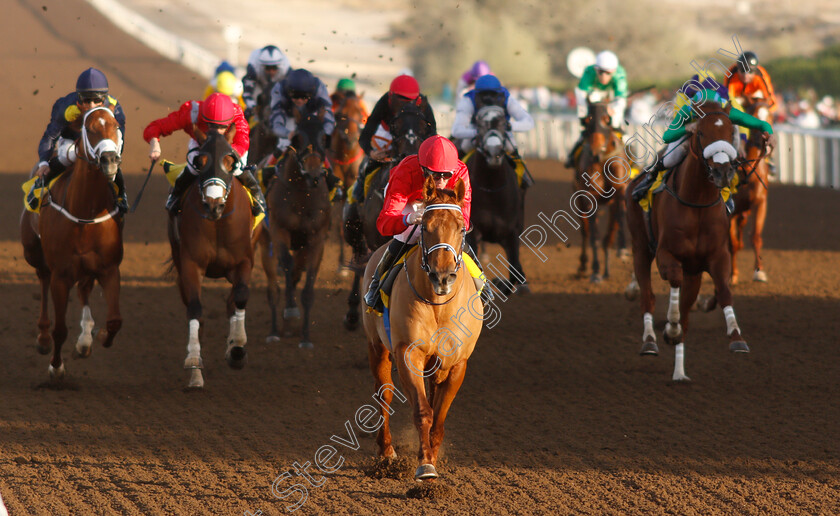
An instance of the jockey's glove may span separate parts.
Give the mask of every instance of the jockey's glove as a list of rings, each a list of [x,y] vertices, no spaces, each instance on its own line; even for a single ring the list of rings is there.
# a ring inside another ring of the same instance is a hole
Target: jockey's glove
[[[411,212],[406,215],[405,219],[406,225],[412,225],[421,223],[423,217],[424,209],[421,207]]]

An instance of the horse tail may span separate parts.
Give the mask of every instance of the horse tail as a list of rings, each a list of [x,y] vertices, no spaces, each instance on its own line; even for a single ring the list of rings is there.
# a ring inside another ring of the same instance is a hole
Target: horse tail
[[[177,274],[176,269],[175,263],[172,257],[168,257],[163,263],[165,269],[162,275],[162,279],[169,280],[174,280]]]

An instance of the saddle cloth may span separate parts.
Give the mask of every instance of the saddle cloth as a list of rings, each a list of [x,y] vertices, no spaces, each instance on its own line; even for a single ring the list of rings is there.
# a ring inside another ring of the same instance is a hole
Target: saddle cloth
[[[656,180],[652,183],[647,192],[638,202],[644,212],[649,212],[653,201],[654,196],[664,190],[665,182],[669,176],[676,168],[672,168],[665,171],[658,172]],[[732,195],[737,194],[737,187],[740,181],[737,172],[733,177],[728,186],[721,189],[721,194],[722,200],[727,206],[727,210],[731,211],[731,207],[729,201]]]

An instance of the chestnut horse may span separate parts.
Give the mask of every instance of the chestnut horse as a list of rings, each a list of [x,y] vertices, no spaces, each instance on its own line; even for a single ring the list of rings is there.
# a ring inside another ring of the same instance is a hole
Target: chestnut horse
[[[730,240],[732,248],[732,285],[737,284],[739,277],[736,261],[737,254],[743,247],[744,230],[751,212],[755,212],[755,222],[752,240],[754,251],[754,268],[753,281],[767,282],[767,276],[762,267],[761,256],[763,245],[762,235],[767,213],[769,167],[764,159],[766,147],[760,131],[752,130],[746,143],[746,161],[739,171],[740,181],[738,187],[738,192],[734,195],[735,207],[730,224]],[[748,114],[770,123],[770,116],[766,102],[762,99],[752,99],[745,102],[745,109]]]
[[[590,282],[598,283],[609,276],[609,249],[618,234],[618,256],[623,257],[626,252],[626,236],[624,230],[626,213],[624,195],[630,172],[626,159],[616,159],[624,156],[624,145],[611,126],[611,118],[608,112],[608,104],[601,102],[589,103],[588,115],[584,120],[584,142],[576,170],[573,186],[574,191],[587,191],[597,200],[594,213],[589,217],[579,217],[581,228],[582,243],[579,267],[577,273],[579,277],[585,277],[587,272],[587,239],[592,249],[592,272]],[[602,245],[604,256],[604,268],[602,277],[598,255],[598,211],[605,206],[609,206],[609,216],[607,220],[607,230]],[[580,211],[587,212],[590,207],[586,206]],[[603,167],[609,162],[608,170]]]
[[[253,218],[247,191],[233,176],[239,157],[230,145],[236,130],[232,128],[224,136],[212,130],[207,136],[196,129],[195,133],[200,146],[194,165],[199,171],[198,178],[185,193],[180,214],[168,219],[168,232],[172,255],[172,264],[177,271],[177,282],[182,300],[187,309],[189,335],[184,368],[191,371],[189,388],[201,388],[204,384],[202,373],[203,363],[199,338],[202,319],[201,288],[202,276],[212,278],[225,278],[233,285],[226,302],[230,328],[225,356],[230,367],[238,369],[244,367],[246,360],[245,308],[249,297],[249,282],[254,262],[254,244],[259,235],[259,228],[252,234]]]
[[[360,208],[363,234],[368,247],[372,252],[391,239],[379,233],[376,223],[384,204],[385,192],[393,166],[406,157],[417,153],[422,142],[433,134],[431,121],[426,120],[421,109],[415,104],[411,103],[404,106],[390,123],[390,131],[393,137],[391,154],[393,158],[386,162],[371,181],[363,204]],[[348,301],[349,308],[343,322],[346,329],[355,330],[359,324],[360,287],[361,279],[359,271],[355,271]]]
[[[328,155],[334,174],[342,180],[346,192],[351,192],[357,177],[364,153],[358,142],[365,113],[361,103],[361,99],[352,92],[339,92],[332,95],[333,103],[336,107],[335,112],[335,126],[330,141]],[[339,223],[338,227],[339,245],[339,267],[344,266],[345,262],[344,248],[343,223]],[[336,205],[338,216],[342,217],[345,202]]]
[[[268,278],[269,288],[268,295],[271,314],[271,328],[270,341],[278,340],[276,307],[279,296],[277,280],[277,264],[279,259],[285,274],[286,286],[286,301],[283,313],[283,335],[288,336],[292,335],[291,320],[301,318],[295,299],[296,286],[305,270],[306,280],[300,296],[304,310],[299,347],[309,349],[314,348],[310,338],[310,323],[311,311],[314,301],[314,286],[323,256],[325,242],[330,226],[330,207],[329,194],[324,175],[324,162],[326,154],[326,135],[324,131],[324,120],[325,112],[322,108],[317,114],[304,114],[294,108],[296,128],[283,161],[277,166],[282,168],[271,181],[266,196],[270,220],[269,225],[271,248],[263,242],[262,251],[263,267]]]
[[[396,458],[389,425],[390,405],[394,394],[391,390],[381,388],[387,384],[393,385],[391,370],[394,362],[403,388],[413,407],[413,418],[420,444],[415,480],[430,480],[438,477],[435,467],[444,435],[444,423],[449,409],[465,377],[466,367],[482,328],[483,306],[474,283],[462,261],[462,255],[465,243],[465,229],[462,211],[465,188],[463,181],[457,181],[454,190],[436,190],[433,180],[427,179],[424,185],[424,213],[421,225],[415,229],[420,232],[419,248],[406,258],[404,269],[396,278],[391,292],[389,309],[390,333],[385,328],[385,318],[373,313],[363,314],[363,323],[367,339],[369,363],[375,379],[375,390],[381,394],[384,404],[380,408],[383,423],[377,434],[378,453],[381,457]],[[373,254],[366,268],[364,287],[368,286],[385,245]],[[429,385],[427,394],[425,383],[427,378]]]
[[[496,106],[485,106],[478,110],[475,117],[478,131],[476,149],[466,162],[469,171],[472,190],[471,222],[474,229],[466,236],[473,249],[477,249],[480,241],[498,243],[503,247],[510,265],[509,284],[497,279],[497,285],[503,293],[510,294],[510,285],[516,285],[516,291],[522,293],[530,291],[519,257],[520,237],[524,228],[524,190],[518,186],[515,167],[506,154],[506,147],[513,145],[508,141],[507,122],[503,108]]]
[[[35,268],[41,284],[41,297],[38,341],[40,353],[47,354],[53,346],[53,356],[48,369],[51,378],[58,380],[64,376],[65,369],[61,356],[61,348],[67,337],[66,315],[69,293],[73,286],[78,283],[78,295],[82,305],[81,332],[74,351],[83,358],[91,354],[94,324],[88,299],[96,281],[100,282],[107,304],[106,331],[99,330],[95,338],[105,347],[110,347],[122,324],[119,307],[120,275],[119,266],[123,257],[122,231],[124,222],[115,205],[116,199],[113,182],[121,161],[122,136],[112,110],[106,107],[98,107],[86,112],[81,121],[81,137],[76,143],[78,159],[70,172],[59,177],[44,195],[40,215],[24,210],[21,220],[21,237],[26,261]],[[48,293],[52,296],[55,318],[52,336],[48,333],[50,327]]]
[[[656,259],[660,276],[670,283],[670,299],[664,336],[665,343],[676,345],[673,381],[688,381],[684,368],[684,341],[689,328],[689,313],[700,289],[702,273],[708,271],[714,282],[716,295],[723,308],[731,352],[749,352],[749,348],[743,339],[732,306],[732,295],[730,290],[731,258],[729,247],[729,221],[721,195],[721,189],[728,185],[736,170],[734,162],[738,153],[731,143],[733,128],[728,116],[730,105],[723,109],[718,103],[707,101],[702,105],[705,116],[687,126],[689,145],[688,155],[678,168],[671,173],[665,183],[665,191],[654,197],[649,216],[644,214],[640,206],[631,199],[632,188],[627,191],[628,222],[632,238],[635,276],[641,289],[644,329],[641,355],[658,355],[658,349],[653,329],[654,295],[651,286],[651,262]]]

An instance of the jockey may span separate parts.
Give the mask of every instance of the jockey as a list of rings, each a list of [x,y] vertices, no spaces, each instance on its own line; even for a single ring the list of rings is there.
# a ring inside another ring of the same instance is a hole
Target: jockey
[[[606,95],[610,98],[609,107],[612,127],[617,131],[621,129],[628,94],[626,74],[624,69],[619,63],[617,56],[612,51],[603,51],[596,56],[596,63],[586,68],[575,91],[577,108],[577,113],[582,125],[587,116],[590,94],[594,92]],[[568,169],[575,166],[576,155],[584,140],[584,132],[582,131],[580,137],[571,150],[565,164]]]
[[[753,99],[762,99],[766,101],[771,121],[778,108],[777,99],[768,73],[758,62],[756,54],[750,51],[745,51],[739,58],[737,63],[730,68],[731,75],[726,78],[726,85],[729,90],[729,98],[738,99],[741,104]],[[771,175],[775,175],[776,167],[772,154],[768,153],[766,159]]]
[[[245,106],[242,96],[243,90],[243,84],[232,72],[224,70],[220,72],[214,77],[211,80],[204,92],[203,99],[205,99],[212,94],[217,92],[229,96],[234,103],[237,104],[244,110]]]
[[[663,135],[663,141],[669,145],[662,156],[657,158],[656,162],[645,168],[646,175],[633,191],[633,199],[637,201],[642,199],[660,171],[676,167],[682,162],[688,152],[689,142],[686,126],[697,119],[697,114],[691,105],[700,105],[707,101],[713,101],[725,106],[728,101],[725,88],[721,86],[713,79],[707,77],[701,85],[702,89],[688,87],[684,93],[693,93],[690,102],[686,102],[676,113],[674,118]],[[736,126],[744,127],[765,133],[765,139],[771,147],[775,144],[772,127],[769,123],[755,118],[734,107],[730,107],[728,116],[733,125],[733,148],[737,149],[740,140]]]
[[[460,146],[462,151],[467,152],[473,149],[475,144],[474,139],[479,135],[475,123],[475,114],[484,106],[493,105],[503,107],[508,123],[508,129],[506,136],[505,149],[514,164],[520,187],[525,189],[533,185],[533,180],[527,170],[515,146],[512,132],[527,132],[534,128],[534,120],[522,106],[507,90],[494,75],[486,74],[476,80],[474,89],[466,93],[457,104],[455,118],[452,129],[453,137],[461,139]]]
[[[419,84],[415,78],[409,75],[401,75],[393,79],[389,87],[389,91],[378,100],[365,126],[360,135],[359,143],[369,159],[359,167],[359,175],[353,190],[353,198],[360,203],[364,201],[364,185],[365,179],[370,172],[382,166],[383,162],[388,159],[392,137],[389,131],[389,126],[394,117],[407,104],[413,102],[419,107],[425,119],[431,124],[432,134],[436,134],[436,124],[432,108],[425,95],[421,94]],[[374,139],[384,144],[374,144]]]
[[[336,101],[339,95],[351,94],[358,98],[359,104],[363,111],[363,117],[361,121],[361,125],[366,124],[369,115],[369,111],[363,99],[356,92],[356,86],[354,80],[347,78],[343,78],[338,81],[335,91],[331,96],[333,100],[332,106],[334,112],[338,109],[338,104]]]
[[[94,107],[113,106],[114,115],[118,123],[122,140],[125,133],[125,117],[122,107],[117,100],[108,95],[109,87],[105,74],[98,69],[90,68],[80,74],[76,83],[76,91],[59,99],[53,104],[50,121],[39,143],[38,152],[40,161],[36,173],[38,177],[34,184],[34,189],[49,185],[52,180],[64,171],[76,161],[75,141],[80,137],[80,130],[73,129],[70,125]],[[118,186],[116,205],[122,213],[126,213],[128,208],[123,175],[119,168],[113,182]],[[30,195],[30,207],[36,209],[38,201],[37,196]]]
[[[145,129],[143,135],[144,140],[150,144],[150,158],[154,160],[159,159],[161,152],[159,141],[160,137],[170,135],[178,130],[183,130],[191,137],[187,153],[187,165],[177,178],[166,202],[166,209],[174,216],[178,212],[180,198],[199,174],[192,163],[198,152],[199,145],[195,138],[195,128],[203,132],[215,131],[222,135],[234,129],[235,133],[231,146],[241,159],[234,168],[233,173],[250,192],[255,202],[251,209],[255,216],[265,211],[265,202],[261,189],[249,170],[242,168],[246,161],[249,144],[249,127],[240,107],[232,102],[229,96],[215,92],[203,101],[187,101],[176,111],[163,118],[152,121]]]
[[[413,227],[421,223],[424,210],[420,205],[425,177],[433,177],[437,189],[452,189],[460,178],[466,187],[462,210],[466,230],[470,229],[471,189],[467,167],[458,157],[455,145],[444,137],[437,135],[428,138],[421,144],[418,155],[411,155],[403,159],[391,172],[383,207],[377,219],[377,228],[382,235],[394,237],[383,254],[376,268],[375,273],[364,299],[368,306],[381,312],[381,300],[379,294],[380,278],[419,240],[422,229]],[[480,268],[480,263],[469,246],[465,243],[464,248]],[[484,281],[476,279],[477,289],[481,290]]]
[[[463,95],[472,89],[478,78],[492,73],[487,61],[479,60],[472,65],[470,69],[465,72],[459,79],[455,90],[458,95]]]
[[[243,87],[242,98],[245,104],[244,112],[246,119],[250,119],[254,114],[259,119],[262,109],[271,105],[271,91],[274,85],[284,79],[290,70],[290,62],[284,53],[277,47],[273,45],[268,45],[260,49],[254,50],[250,56],[245,75],[242,79]],[[258,120],[267,123],[267,120]]]
[[[334,114],[332,110],[332,103],[324,83],[310,72],[304,69],[295,69],[280,83],[275,84],[271,92],[271,115],[270,122],[272,131],[278,138],[278,143],[268,164],[274,164],[284,155],[291,142],[292,137],[296,127],[296,122],[293,115],[293,108],[304,109],[310,113],[316,113],[324,108],[324,130],[328,141],[334,129],[335,123]],[[329,191],[336,190],[332,200],[339,201],[343,199],[344,195],[339,178],[334,175],[331,169],[325,166],[326,181]],[[280,165],[275,168],[268,168],[264,173],[264,182],[268,185],[268,181]]]

